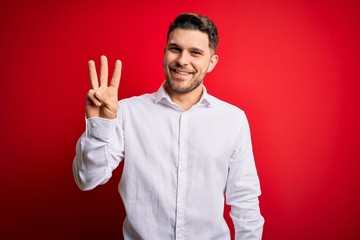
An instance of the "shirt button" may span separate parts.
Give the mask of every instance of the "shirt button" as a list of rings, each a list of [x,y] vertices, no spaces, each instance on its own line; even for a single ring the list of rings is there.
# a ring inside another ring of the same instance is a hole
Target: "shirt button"
[[[91,125],[93,128],[97,127],[97,124],[95,123],[91,123]]]

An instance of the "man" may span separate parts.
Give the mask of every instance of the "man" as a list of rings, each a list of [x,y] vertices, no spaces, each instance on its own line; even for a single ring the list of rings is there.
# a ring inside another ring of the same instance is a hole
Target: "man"
[[[218,36],[215,24],[205,16],[186,13],[178,16],[169,28],[164,56],[164,69],[166,80],[157,92],[118,101],[117,95],[121,72],[121,62],[117,60],[111,81],[108,86],[108,66],[106,56],[101,56],[100,76],[99,85],[94,61],[89,61],[89,71],[91,86],[87,96],[86,107],[86,130],[77,143],[76,154],[73,164],[74,177],[80,189],[89,190],[107,182],[120,162],[124,159],[124,167],[119,189],[127,215],[123,224],[124,239],[229,239],[230,235],[228,227],[223,217],[224,201],[231,206],[231,216],[235,227],[236,239],[261,239],[264,220],[260,213],[258,198],[260,194],[260,187],[253,156],[248,122],[243,111],[208,94],[203,84],[204,76],[213,70],[219,60],[216,51]]]

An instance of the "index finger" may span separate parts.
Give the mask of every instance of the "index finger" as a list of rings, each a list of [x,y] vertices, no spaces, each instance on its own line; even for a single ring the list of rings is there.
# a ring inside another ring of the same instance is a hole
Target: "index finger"
[[[122,62],[120,60],[116,60],[115,65],[115,66],[112,77],[110,85],[111,86],[117,89],[119,88],[120,81],[122,68]]]
[[[95,63],[93,60],[90,60],[88,63],[89,77],[91,88],[95,90],[99,87],[98,79],[96,70]]]

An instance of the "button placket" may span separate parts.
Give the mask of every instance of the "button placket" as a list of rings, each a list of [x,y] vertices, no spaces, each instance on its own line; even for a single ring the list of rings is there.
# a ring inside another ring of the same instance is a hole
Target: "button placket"
[[[187,174],[188,142],[189,120],[188,112],[183,112],[180,118],[179,141],[179,145],[178,168],[178,174],[177,172],[178,180],[177,192],[176,225],[176,239],[184,239],[185,235],[184,236],[185,206],[186,190]]]

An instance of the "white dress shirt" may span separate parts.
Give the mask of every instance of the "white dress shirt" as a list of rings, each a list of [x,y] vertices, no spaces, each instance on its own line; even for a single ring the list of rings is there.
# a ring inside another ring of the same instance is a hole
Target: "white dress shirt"
[[[236,238],[240,240],[261,239],[264,220],[260,213],[258,198],[260,194],[260,187],[254,160],[248,123],[243,111],[208,94],[205,87],[200,101],[190,109],[186,111],[172,101],[162,85],[156,93],[148,94],[119,101],[118,117],[114,120],[91,118],[86,120],[86,130],[77,143],[76,154],[73,164],[74,178],[80,189],[89,190],[107,182],[118,165],[124,159],[124,167],[121,180],[118,188],[126,210],[126,217],[122,227],[125,240],[143,239],[166,240],[191,240],[230,239],[230,232],[224,217],[224,201],[231,206],[230,215],[235,226]]]

